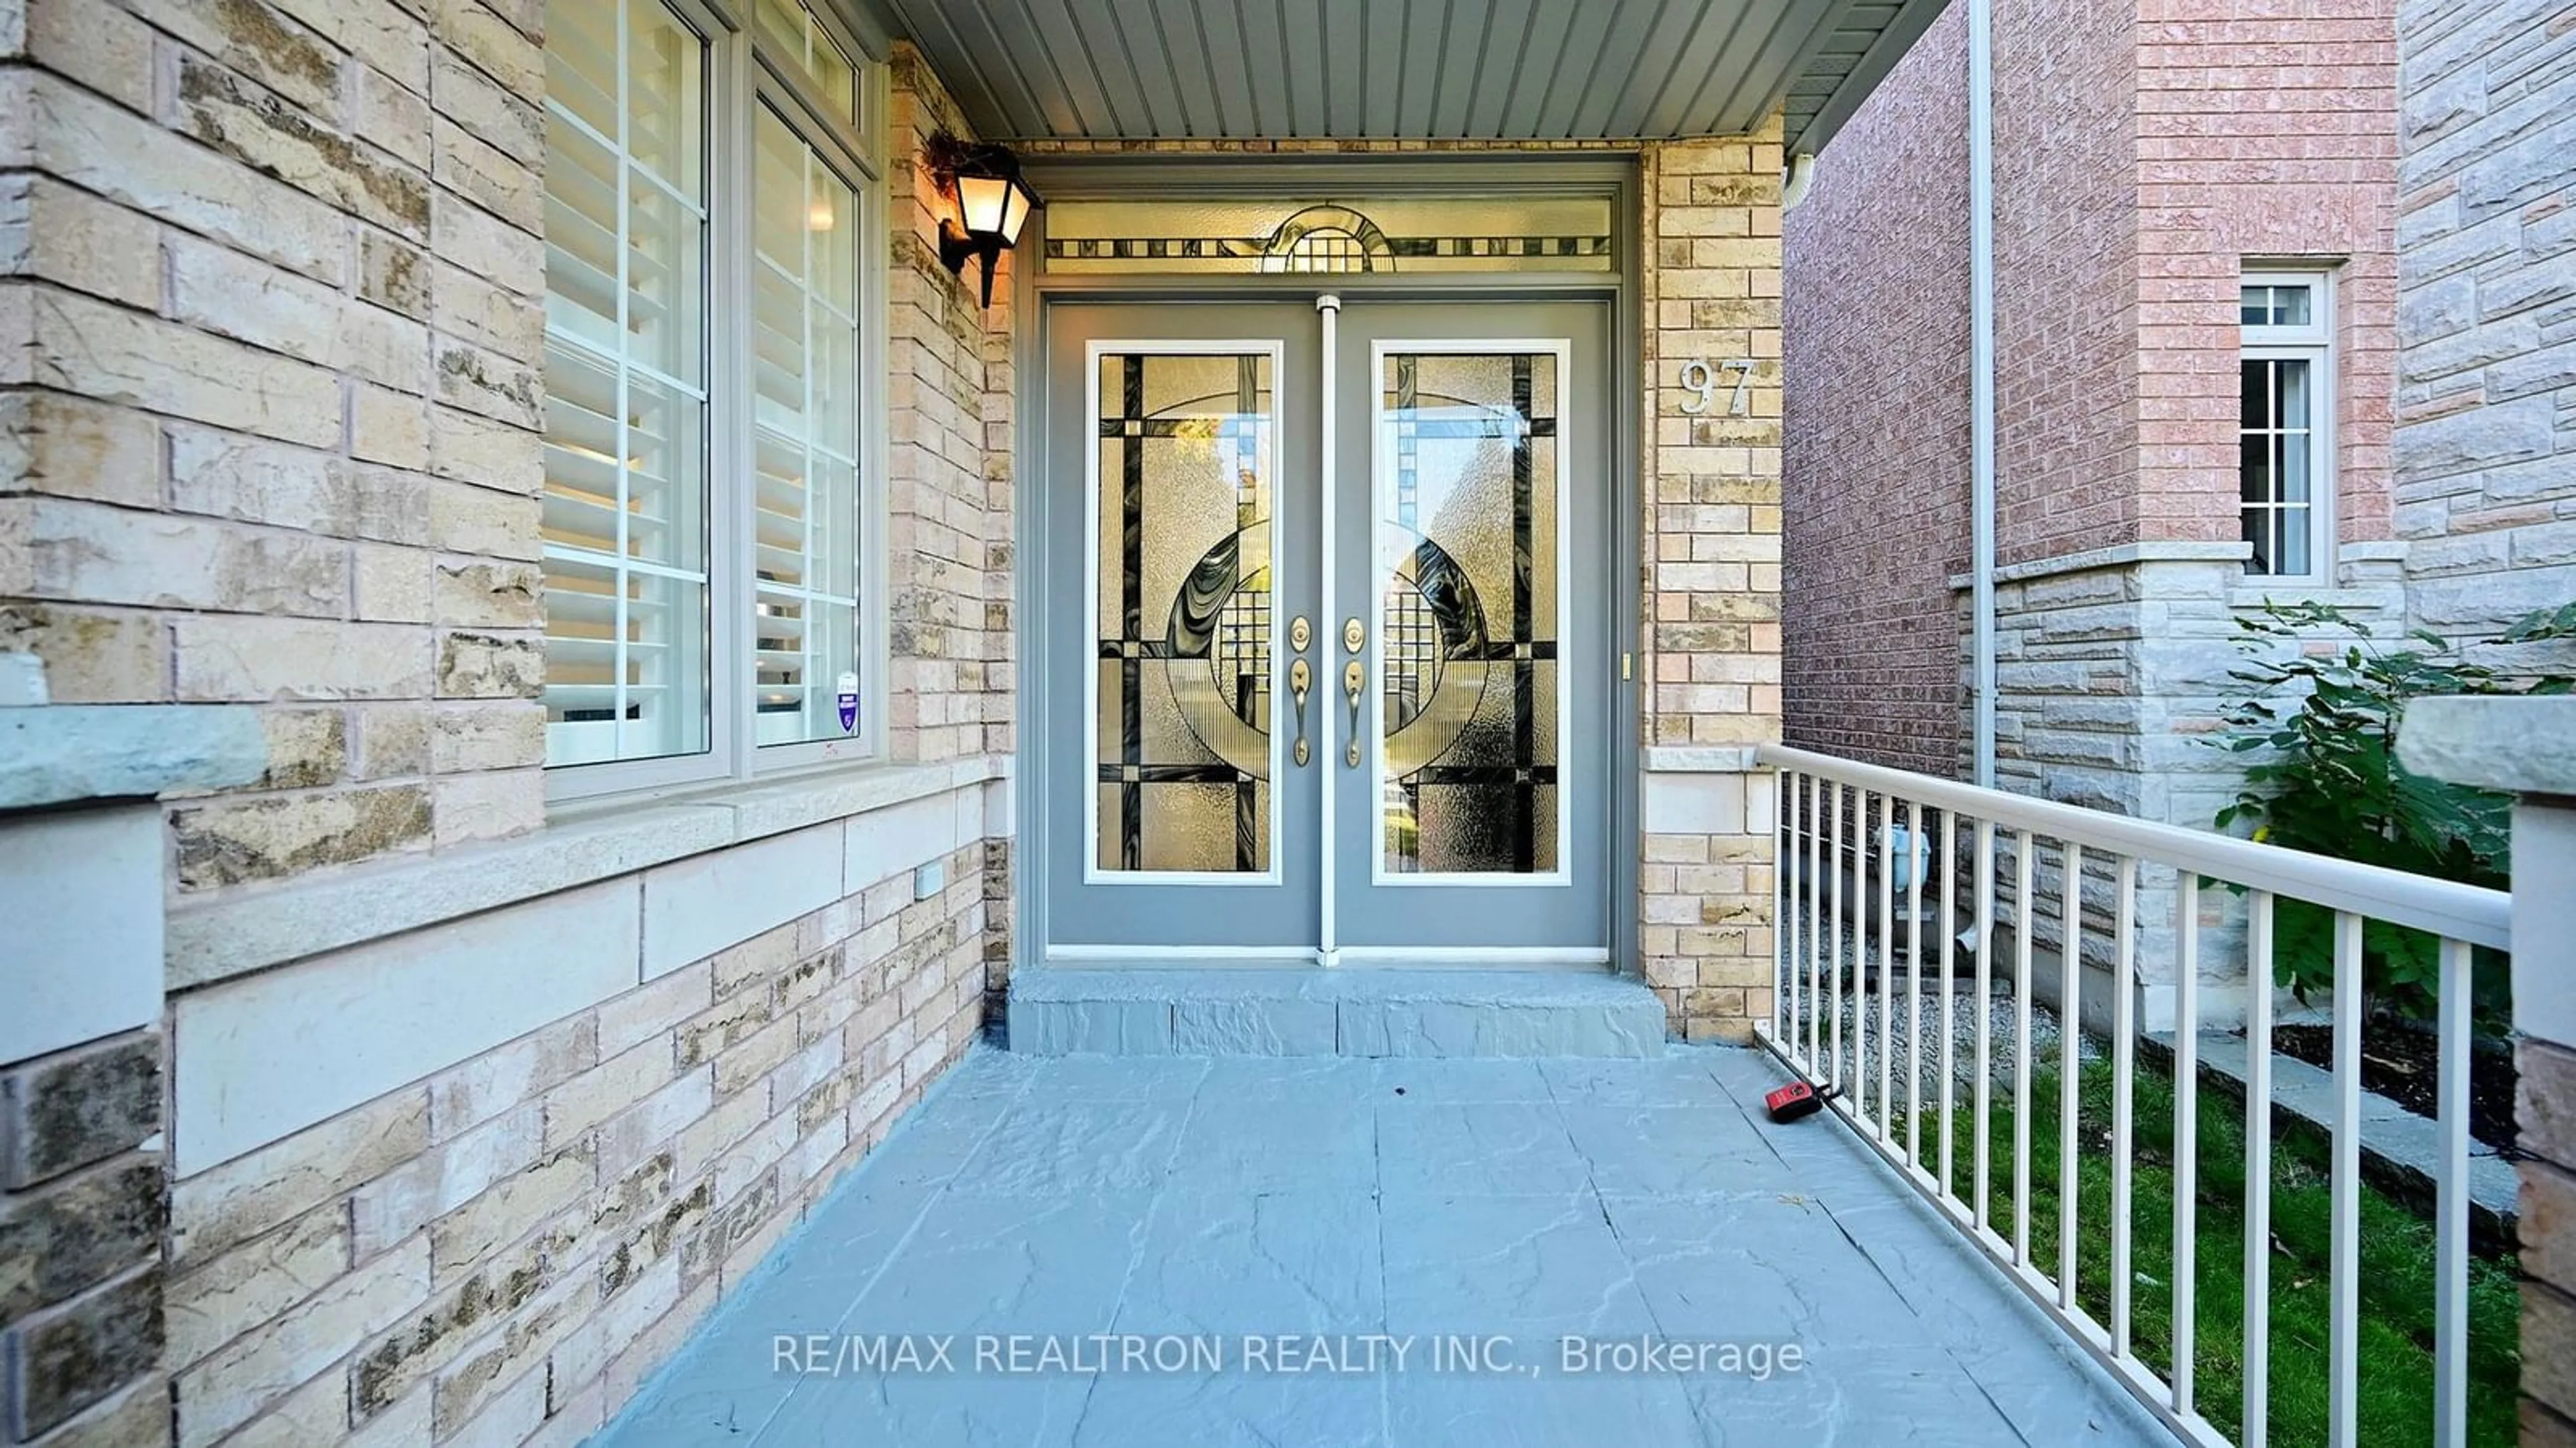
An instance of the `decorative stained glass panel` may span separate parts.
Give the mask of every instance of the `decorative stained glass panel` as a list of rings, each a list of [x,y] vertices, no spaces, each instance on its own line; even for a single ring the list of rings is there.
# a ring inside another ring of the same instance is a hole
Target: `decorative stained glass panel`
[[[1328,273],[1554,271],[1608,272],[1615,268],[1611,203],[1607,197],[1416,197],[1379,197],[1343,203],[1284,200],[1065,200],[1050,204],[1045,217],[1044,265],[1054,272],[1323,272]]]
[[[1097,396],[1099,508],[1095,536],[1098,590],[1094,605],[1097,680],[1095,865],[1102,871],[1261,874],[1271,863],[1272,522],[1274,437],[1273,362],[1267,354],[1181,355],[1129,353],[1101,357]]]
[[[1547,874],[1559,868],[1560,655],[1559,357],[1552,353],[1402,354],[1382,359],[1377,468],[1383,868],[1390,873]]]

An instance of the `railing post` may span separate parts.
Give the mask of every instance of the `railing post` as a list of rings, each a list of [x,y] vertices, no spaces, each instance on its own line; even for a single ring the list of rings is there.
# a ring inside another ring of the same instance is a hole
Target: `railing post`
[[[2576,1008],[2576,827],[2576,697],[2450,698],[2416,701],[2407,711],[2399,748],[2401,763],[2418,774],[2517,794],[2512,830],[2512,978],[2521,1108],[2519,1139],[2525,1210],[2521,1213],[2523,1430],[2526,1443],[2576,1434],[2576,1209]],[[2437,1398],[2449,1409],[2453,1395],[2441,1390],[2462,1380],[2465,1344],[2459,1321],[2437,1321]],[[2445,1201],[2438,1250],[2445,1283],[2451,1272],[2455,1211]],[[2436,1423],[2439,1443],[2466,1441],[2453,1411]]]

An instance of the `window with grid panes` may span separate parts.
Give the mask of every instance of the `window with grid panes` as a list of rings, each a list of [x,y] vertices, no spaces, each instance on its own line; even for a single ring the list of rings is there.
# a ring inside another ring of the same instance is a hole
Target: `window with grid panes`
[[[547,423],[544,502],[548,751],[562,793],[590,793],[868,754],[873,746],[869,555],[881,350],[882,165],[868,141],[874,71],[818,14],[785,0],[747,0],[737,9],[685,0],[554,0],[548,18]]]
[[[2330,284],[2323,274],[2247,274],[2240,289],[2240,532],[2253,551],[2245,566],[2251,575],[2288,578],[2321,578],[2329,572],[2333,540],[2329,529],[2333,491],[2332,449]]]

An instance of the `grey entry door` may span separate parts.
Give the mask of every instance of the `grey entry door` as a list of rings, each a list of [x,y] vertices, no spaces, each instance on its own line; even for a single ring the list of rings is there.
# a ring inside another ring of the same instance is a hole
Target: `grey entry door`
[[[1378,303],[1351,296],[1327,320],[1311,301],[1050,305],[1046,319],[1046,477],[1028,547],[1041,550],[1042,747],[1031,754],[1027,786],[1043,791],[1049,959],[1065,962],[1592,963],[1608,959],[1609,652],[1607,306],[1590,303]]]
[[[1608,307],[1594,302],[1370,303],[1354,298],[1338,316],[1332,574],[1336,685],[1360,684],[1359,701],[1337,689],[1343,731],[1358,730],[1331,762],[1332,935],[1345,962],[1499,958],[1567,963],[1608,960],[1608,787],[1613,655],[1610,649]]]
[[[1310,304],[1053,304],[1047,313],[1047,469],[1039,527],[1022,545],[1046,550],[1042,619],[1045,740],[1028,784],[1045,792],[1049,958],[1312,962],[1320,937],[1317,767],[1295,763],[1290,622],[1315,612],[1321,548],[1318,527],[1318,321]],[[1309,690],[1310,729],[1321,693]]]

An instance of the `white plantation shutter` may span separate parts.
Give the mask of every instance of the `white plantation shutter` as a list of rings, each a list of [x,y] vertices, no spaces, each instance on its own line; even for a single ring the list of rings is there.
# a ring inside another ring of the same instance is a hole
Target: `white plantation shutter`
[[[547,438],[543,525],[546,580],[548,761],[556,765],[701,753],[709,747],[705,40],[658,0],[579,1],[550,7],[547,198]]]
[[[858,196],[777,111],[763,105],[756,123],[754,193],[753,368],[756,738],[763,745],[843,737],[837,709],[837,680],[856,671],[860,527],[859,451]]]

